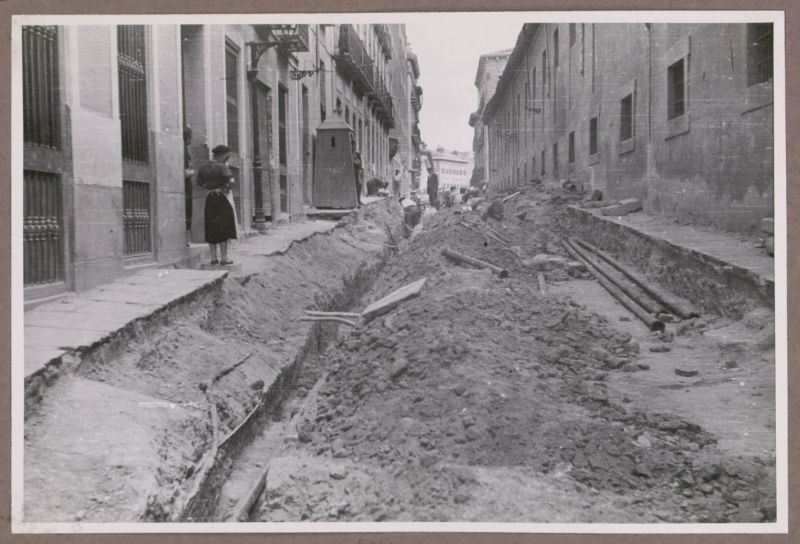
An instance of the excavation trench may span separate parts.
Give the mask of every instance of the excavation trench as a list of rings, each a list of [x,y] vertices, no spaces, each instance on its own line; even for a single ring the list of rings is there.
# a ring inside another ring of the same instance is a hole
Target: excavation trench
[[[251,443],[282,418],[284,405],[295,393],[296,383],[307,359],[323,352],[336,335],[336,327],[318,322],[310,327],[300,347],[288,365],[282,367],[279,373],[262,387],[256,403],[236,426],[224,435],[213,431],[211,436],[216,436],[201,462],[190,491],[173,507],[174,517],[179,521],[207,521],[219,519],[221,510],[220,501],[226,481],[238,470],[237,461],[249,448],[260,447]],[[390,233],[397,229],[395,217],[386,217],[387,212],[391,214],[391,205],[381,204],[375,220],[370,222],[369,213],[365,224],[351,225],[347,229],[365,232],[377,236],[380,243],[372,246],[372,251],[359,258],[353,271],[342,278],[341,282],[315,294],[313,305],[305,305],[306,309],[331,312],[342,312],[356,307],[361,298],[370,288],[384,266],[389,254],[384,241],[378,234]],[[240,277],[239,282],[246,292],[250,282],[269,281],[269,274],[260,273]],[[217,408],[214,399],[225,396],[225,391],[215,392],[216,384],[208,382],[206,393],[212,407]],[[325,255],[320,252],[318,266],[324,271]],[[212,423],[216,411],[212,408]],[[352,245],[345,239],[341,240],[347,245]],[[222,372],[233,371],[234,366]],[[381,228],[376,225],[380,220]]]
[[[200,475],[178,517],[178,521],[206,521],[217,517],[220,495],[224,484],[234,469],[238,457],[265,428],[282,417],[284,404],[293,394],[298,375],[303,372],[303,365],[308,358],[323,352],[336,334],[332,327],[318,322],[312,326],[302,347],[289,365],[285,366],[271,383],[264,386],[257,404],[234,429],[221,438],[216,448],[212,448],[206,455]],[[347,278],[341,287],[333,293],[328,292],[323,297],[326,302],[317,304],[316,309],[324,311],[346,311],[354,308],[363,294],[371,287],[386,261],[381,259],[375,262],[363,264],[353,276]]]

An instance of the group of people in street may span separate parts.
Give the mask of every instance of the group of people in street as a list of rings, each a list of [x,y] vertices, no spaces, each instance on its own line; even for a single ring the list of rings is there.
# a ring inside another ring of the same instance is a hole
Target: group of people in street
[[[192,131],[187,125],[184,130],[184,178],[187,240],[191,239],[193,209],[194,183],[208,191],[204,203],[204,237],[210,251],[210,264],[226,266],[234,263],[228,256],[228,242],[238,238],[236,210],[232,190],[235,184],[234,176],[227,164],[231,156],[231,149],[225,145],[218,145],[212,149],[212,160],[200,166],[196,171],[193,166],[190,150]],[[355,139],[351,139],[357,207],[362,207],[362,184],[363,166],[360,154],[357,149]],[[432,166],[428,170],[427,192],[431,207],[436,209],[440,207],[438,177]],[[393,172],[391,193],[397,197],[400,192],[400,173]],[[385,188],[389,184],[384,181],[381,185]]]

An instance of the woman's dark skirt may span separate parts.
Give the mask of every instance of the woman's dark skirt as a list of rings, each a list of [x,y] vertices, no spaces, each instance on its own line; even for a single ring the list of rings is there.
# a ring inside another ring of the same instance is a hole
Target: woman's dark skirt
[[[213,191],[207,195],[205,202],[205,242],[212,244],[218,244],[237,237],[234,211],[228,199],[225,195],[219,192]]]

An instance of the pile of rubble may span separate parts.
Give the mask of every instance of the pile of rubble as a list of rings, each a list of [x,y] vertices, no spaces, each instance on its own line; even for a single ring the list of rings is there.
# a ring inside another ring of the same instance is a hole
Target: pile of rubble
[[[314,391],[298,417],[296,440],[271,468],[259,516],[262,521],[339,520],[468,520],[496,521],[487,515],[497,509],[515,512],[523,489],[535,481],[551,491],[550,501],[569,505],[559,513],[572,521],[761,521],[775,518],[771,468],[767,461],[719,456],[712,436],[697,425],[674,415],[637,411],[610,401],[606,383],[609,373],[634,373],[649,370],[637,362],[640,345],[605,319],[566,297],[546,295],[536,277],[544,274],[549,283],[587,274],[566,256],[540,207],[547,197],[533,188],[530,192],[454,206],[429,215],[422,232],[405,242],[404,250],[391,261],[368,296],[376,298],[421,278],[428,278],[423,293],[384,316],[349,331],[304,375],[300,392]],[[505,278],[491,268],[465,267],[442,255],[444,250],[468,256],[509,272]],[[530,511],[523,521],[553,521],[545,511]],[[510,477],[520,488],[495,489],[493,484]]]

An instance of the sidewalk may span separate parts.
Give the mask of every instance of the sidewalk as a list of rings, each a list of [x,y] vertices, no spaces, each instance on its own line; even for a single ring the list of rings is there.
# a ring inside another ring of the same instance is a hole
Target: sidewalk
[[[242,239],[231,244],[230,256],[234,261],[233,267],[208,266],[208,250],[206,245],[195,245],[190,250],[193,264],[199,262],[200,269],[153,268],[141,270],[134,274],[83,293],[73,293],[56,301],[37,306],[24,313],[25,356],[24,367],[26,399],[40,400],[41,391],[63,370],[62,359],[65,355],[76,355],[103,344],[134,322],[147,319],[170,306],[215,287],[228,275],[241,273],[243,265],[249,271],[258,269],[258,261],[262,258],[286,252],[293,244],[318,234],[332,231],[339,223],[332,221],[309,221],[272,227],[264,234]]]

